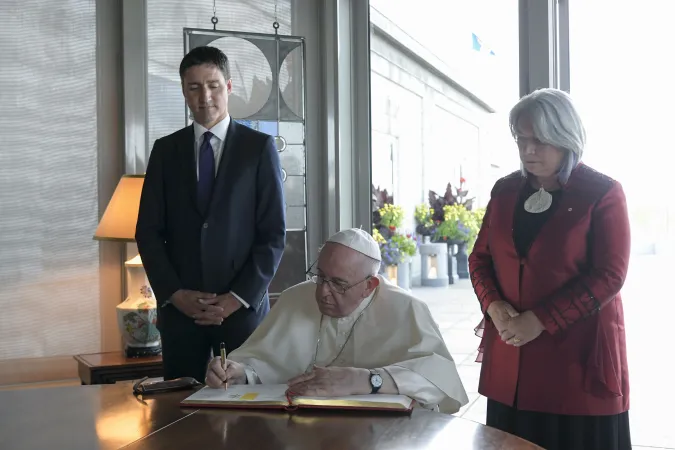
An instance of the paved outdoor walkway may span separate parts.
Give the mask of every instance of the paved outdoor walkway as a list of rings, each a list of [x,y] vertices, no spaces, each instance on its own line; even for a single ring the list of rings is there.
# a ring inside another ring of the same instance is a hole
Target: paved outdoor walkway
[[[675,351],[671,329],[675,307],[673,290],[663,288],[663,283],[674,277],[675,262],[668,257],[641,256],[632,258],[630,274],[623,291],[630,376],[631,380],[631,432],[634,449],[675,449],[675,392],[672,381],[675,370]],[[476,350],[480,340],[475,335],[473,329],[481,320],[480,310],[468,280],[461,280],[459,284],[446,288],[414,288],[413,292],[428,304],[456,363],[471,402],[456,414],[481,423],[485,423],[486,399],[477,393],[480,364],[475,362]]]

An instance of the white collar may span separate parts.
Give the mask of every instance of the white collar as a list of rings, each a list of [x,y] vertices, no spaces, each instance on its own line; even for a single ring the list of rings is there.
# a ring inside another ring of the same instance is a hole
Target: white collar
[[[197,122],[193,122],[194,126],[194,130],[195,140],[198,142],[201,137],[205,132],[209,131],[221,141],[224,141],[226,136],[229,125],[231,120],[229,114],[223,119],[219,122],[209,130]]]

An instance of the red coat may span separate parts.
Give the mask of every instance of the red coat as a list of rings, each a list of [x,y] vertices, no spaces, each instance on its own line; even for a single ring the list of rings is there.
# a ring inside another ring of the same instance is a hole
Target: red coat
[[[622,302],[620,292],[628,269],[630,249],[630,232],[625,197],[620,184],[580,163],[574,170],[562,193],[557,209],[536,237],[526,258],[519,258],[513,240],[514,209],[525,180],[518,171],[496,182],[473,252],[469,259],[472,282],[484,314],[492,301],[505,300],[521,312],[532,310],[547,329],[535,340],[519,348],[503,343],[492,322],[486,319],[481,346],[483,353],[479,392],[489,398],[512,406],[517,393],[517,409],[569,415],[605,415],[622,413],[629,408],[629,386]]]

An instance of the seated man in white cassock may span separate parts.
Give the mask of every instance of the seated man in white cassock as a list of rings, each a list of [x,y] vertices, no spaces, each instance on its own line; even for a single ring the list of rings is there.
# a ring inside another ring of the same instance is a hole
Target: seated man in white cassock
[[[361,229],[348,229],[333,235],[321,250],[316,266],[310,269],[311,280],[285,290],[266,318],[243,345],[229,355],[223,371],[219,356],[210,362],[206,378],[207,385],[216,388],[226,384],[277,384],[288,383],[290,391],[297,395],[312,396],[339,396],[377,393],[408,395],[423,407],[449,413],[456,412],[468,399],[451,356],[426,304],[379,276],[380,250],[373,237]]]

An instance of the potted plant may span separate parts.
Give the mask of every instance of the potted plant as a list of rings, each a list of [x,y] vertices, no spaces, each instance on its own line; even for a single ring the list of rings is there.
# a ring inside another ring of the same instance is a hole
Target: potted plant
[[[457,245],[469,242],[472,232],[470,225],[473,221],[472,213],[467,210],[465,206],[461,204],[445,205],[443,211],[443,220],[437,227],[434,239],[439,242],[445,242]]]
[[[400,249],[396,243],[389,238],[385,238],[379,231],[377,228],[373,228],[373,237],[379,245],[382,263],[381,270],[384,275],[391,281],[397,285],[397,266],[402,260],[402,255]]]
[[[409,290],[411,288],[412,280],[412,257],[416,255],[418,247],[417,239],[410,233],[402,234],[396,233],[391,236],[391,240],[397,247],[401,255],[401,259],[397,265],[397,283],[399,287]]]
[[[439,196],[435,191],[429,191],[429,205],[434,212],[432,216],[432,221],[435,226],[434,232],[431,238],[432,242],[443,242],[448,244],[448,253],[449,257],[448,264],[449,283],[453,285],[455,278],[468,278],[468,257],[464,258],[466,251],[465,243],[470,239],[470,232],[468,222],[464,220],[456,220],[452,215],[456,213],[455,209],[448,210],[447,208],[463,207],[462,211],[471,211],[475,198],[468,198],[468,191],[465,187],[466,181],[465,177],[460,177],[459,187],[454,188],[451,183],[447,184],[444,196]],[[446,218],[448,211],[451,216],[448,222]],[[456,264],[454,256],[459,255]]]
[[[414,216],[416,227],[415,231],[419,235],[423,237],[425,243],[429,242],[431,237],[434,236],[436,230],[436,226],[433,220],[434,210],[428,205],[423,204],[416,206]]]
[[[385,204],[378,210],[379,224],[373,224],[373,236],[380,246],[380,249],[383,265],[382,269],[388,278],[403,288],[409,289],[410,279],[410,258],[416,254],[417,250],[417,243],[410,233],[402,234],[399,231],[404,219],[404,210],[399,206],[391,204]],[[399,273],[399,268],[403,273],[402,278]]]
[[[439,196],[436,192],[429,190],[429,207],[434,211],[432,214],[432,219],[434,223],[439,224],[444,220],[444,206],[463,205],[468,211],[472,210],[475,198],[468,198],[468,190],[463,187],[466,183],[466,179],[462,177],[458,188],[453,188],[452,184],[448,182],[444,196]]]
[[[381,225],[380,209],[384,207],[384,205],[389,204],[393,204],[393,196],[389,195],[386,189],[375,188],[375,186],[372,186],[372,215],[373,229],[377,228],[379,229]]]
[[[445,205],[443,221],[436,229],[435,240],[447,242],[450,245],[457,245],[458,249],[454,255],[457,261],[457,271],[458,277],[464,279],[469,278],[468,261],[468,254],[472,249],[483,219],[484,210],[470,211],[463,204]]]
[[[402,207],[396,205],[390,204],[384,204],[379,210],[380,222],[380,226],[387,229],[389,232],[393,233],[402,226],[404,218],[404,212]]]

